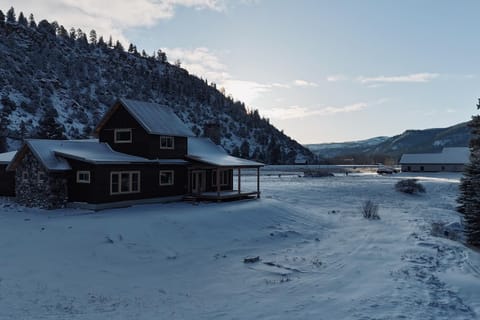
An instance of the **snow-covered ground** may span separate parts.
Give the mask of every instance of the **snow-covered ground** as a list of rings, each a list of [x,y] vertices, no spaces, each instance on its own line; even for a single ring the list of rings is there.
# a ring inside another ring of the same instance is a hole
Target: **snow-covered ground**
[[[147,205],[96,212],[69,209],[45,211],[20,207],[4,198],[0,200],[0,319],[346,319],[480,319],[480,254],[457,242],[431,235],[431,223],[460,221],[460,217],[455,211],[459,174],[431,174],[419,178],[428,192],[417,197],[394,192],[395,182],[408,176],[404,174],[385,177],[367,174],[319,178],[303,178],[296,176],[262,176],[262,199],[227,203],[178,203]],[[371,221],[362,218],[360,211],[363,202],[369,199],[379,203],[381,220]],[[259,256],[260,262],[245,264],[244,257]],[[252,176],[242,181],[242,185],[254,184],[256,178]]]

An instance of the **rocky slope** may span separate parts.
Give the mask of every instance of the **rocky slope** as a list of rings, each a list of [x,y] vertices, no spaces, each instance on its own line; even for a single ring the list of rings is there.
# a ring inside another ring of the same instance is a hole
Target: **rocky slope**
[[[121,43],[104,40],[92,31],[88,35],[80,30],[66,30],[63,26],[43,20],[37,24],[32,17],[29,22],[22,14],[17,15],[9,9],[5,18],[0,13],[0,151],[17,149],[23,139],[28,137],[73,138],[85,138],[90,136],[92,130],[107,108],[119,97],[162,103],[171,106],[179,117],[190,126],[197,135],[203,135],[205,126],[212,123],[220,124],[220,142],[232,154],[269,163],[292,163],[297,159],[312,160],[314,156],[310,151],[272,126],[267,119],[261,117],[257,110],[248,111],[243,103],[225,96],[214,84],[190,74],[180,67],[169,63],[164,52],[159,51],[152,56],[138,52],[133,44],[126,51]]]

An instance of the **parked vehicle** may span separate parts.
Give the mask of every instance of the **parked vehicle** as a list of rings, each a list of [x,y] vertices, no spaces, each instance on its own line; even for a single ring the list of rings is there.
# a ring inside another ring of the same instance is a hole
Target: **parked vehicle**
[[[381,165],[383,166],[379,166],[377,170],[377,174],[391,174],[398,173],[398,170],[392,167]]]

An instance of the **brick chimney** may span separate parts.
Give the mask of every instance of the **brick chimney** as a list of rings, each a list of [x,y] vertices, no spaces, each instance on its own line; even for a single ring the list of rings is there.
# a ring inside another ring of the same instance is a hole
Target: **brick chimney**
[[[217,122],[209,122],[204,125],[204,136],[210,138],[215,144],[220,145],[221,143],[221,135],[220,124]]]

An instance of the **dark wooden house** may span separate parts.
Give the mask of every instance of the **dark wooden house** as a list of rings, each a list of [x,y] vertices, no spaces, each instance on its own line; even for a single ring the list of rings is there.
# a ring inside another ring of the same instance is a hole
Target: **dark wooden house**
[[[15,196],[15,176],[14,172],[7,171],[6,169],[8,165],[16,154],[16,151],[9,152],[0,154],[0,196]]]
[[[241,198],[254,195],[260,196],[259,173],[260,163],[230,156],[222,148],[205,138],[196,138],[188,127],[167,107],[157,104],[130,100],[119,99],[107,112],[95,130],[100,140],[27,140],[8,166],[8,171],[15,171],[15,180],[17,201],[25,205],[52,208],[62,207],[68,204],[88,204],[93,208],[97,208],[141,202],[147,199],[179,199],[187,196],[199,199],[220,199]],[[242,168],[255,168],[257,175],[257,187],[255,191],[241,192],[241,172]],[[237,174],[237,189],[234,191],[234,170]]]

